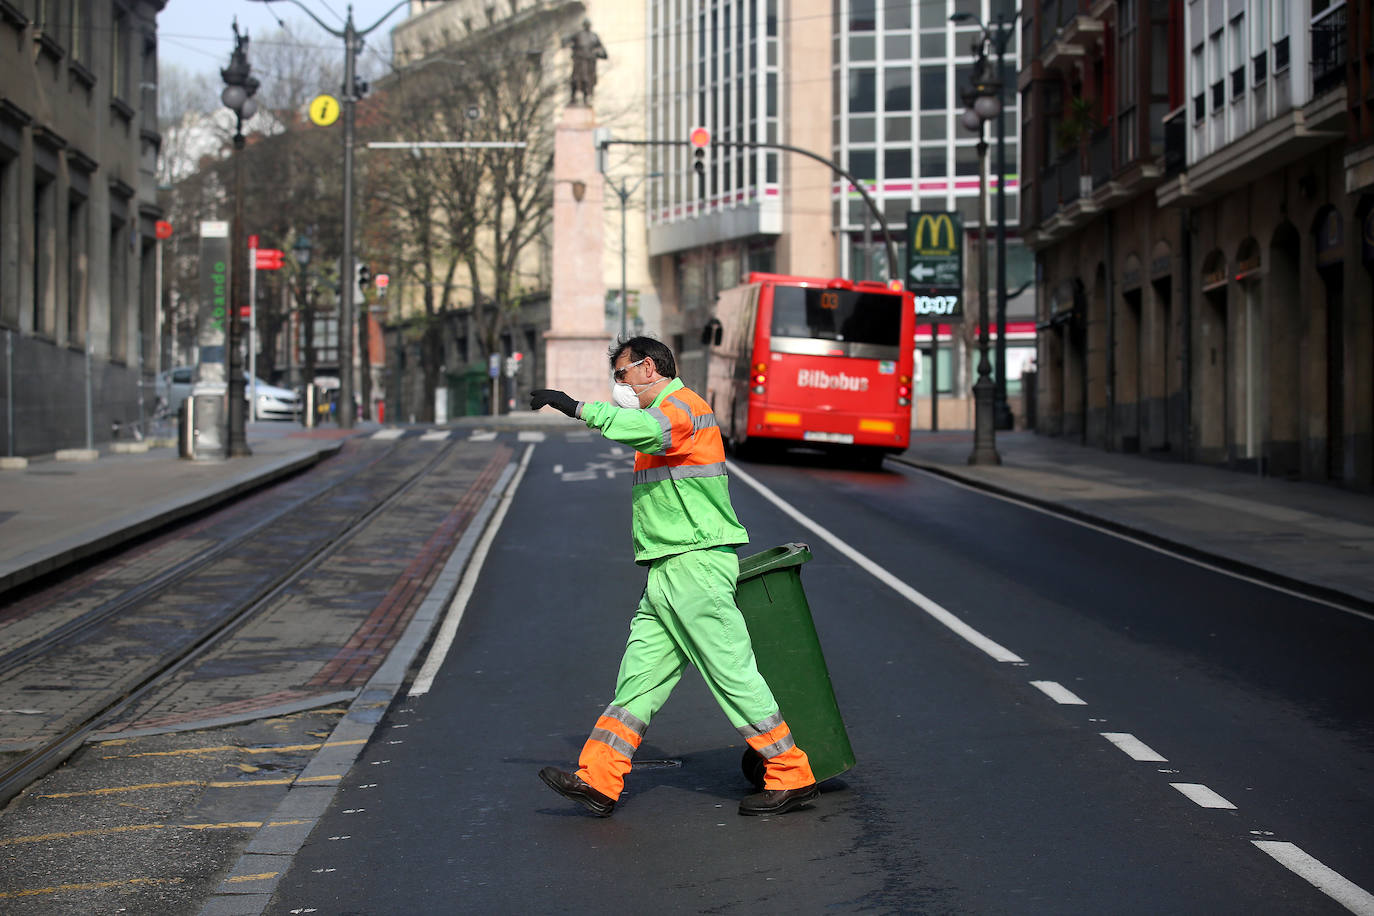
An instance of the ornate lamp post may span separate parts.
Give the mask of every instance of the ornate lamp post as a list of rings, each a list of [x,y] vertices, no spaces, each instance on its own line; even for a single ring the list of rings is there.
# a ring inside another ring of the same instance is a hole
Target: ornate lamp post
[[[975,73],[972,86],[964,94],[965,110],[961,116],[962,126],[978,134],[977,150],[980,168],[979,221],[979,309],[977,381],[974,386],[975,410],[975,433],[973,450],[968,459],[970,465],[996,465],[1002,462],[996,449],[994,416],[996,386],[992,380],[988,349],[987,194],[987,162],[988,144],[984,135],[984,123],[1001,109],[995,91],[989,84],[986,68],[987,60],[980,42],[975,44]]]
[[[990,60],[986,51],[990,48],[997,58],[997,78],[985,82],[991,91],[982,98],[983,110],[978,115],[983,122],[995,118],[997,122],[997,157],[996,170],[998,177],[997,201],[997,329],[994,421],[997,429],[1013,429],[1013,418],[1007,402],[1006,375],[1006,304],[1007,300],[1005,206],[1006,161],[1005,154],[1005,120],[1003,114],[1001,75],[1004,71],[1005,52],[1016,31],[1016,22],[1022,11],[1018,9],[1008,16],[1000,12],[990,25],[984,25],[978,17],[968,12],[953,13],[949,18],[951,22],[974,22],[983,33],[978,52],[985,73]]]
[[[234,204],[231,246],[231,301],[226,350],[226,369],[228,374],[227,439],[227,457],[247,456],[251,454],[245,435],[245,385],[241,348],[243,329],[240,309],[246,300],[244,279],[247,270],[244,228],[243,153],[244,146],[243,123],[256,113],[257,104],[253,97],[259,86],[259,81],[252,75],[247,56],[249,44],[248,33],[239,34],[236,18],[233,24],[235,47],[229,65],[220,71],[225,87],[221,96],[222,101],[236,116],[236,126],[234,138]]]

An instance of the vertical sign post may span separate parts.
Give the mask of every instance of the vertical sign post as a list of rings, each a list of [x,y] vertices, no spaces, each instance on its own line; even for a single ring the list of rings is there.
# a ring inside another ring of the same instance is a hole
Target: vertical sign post
[[[190,397],[195,400],[194,415],[196,427],[192,433],[193,457],[204,460],[216,460],[226,457],[227,383],[226,323],[229,319],[231,270],[229,222],[225,221],[205,221],[200,224],[200,303],[197,319],[197,360]]]
[[[907,221],[908,287],[914,294],[917,323],[924,318],[930,321],[932,345],[931,430],[938,431],[938,393],[939,377],[938,362],[940,321],[944,319],[953,323],[962,317],[963,271],[963,239],[960,215],[956,212],[909,212]]]

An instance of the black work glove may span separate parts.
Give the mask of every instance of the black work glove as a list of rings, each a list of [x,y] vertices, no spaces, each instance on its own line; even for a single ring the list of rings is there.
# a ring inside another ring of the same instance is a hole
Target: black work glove
[[[551,406],[572,418],[577,418],[577,412],[578,402],[562,391],[554,389],[538,389],[531,392],[530,401],[531,410],[537,410],[545,406]]]

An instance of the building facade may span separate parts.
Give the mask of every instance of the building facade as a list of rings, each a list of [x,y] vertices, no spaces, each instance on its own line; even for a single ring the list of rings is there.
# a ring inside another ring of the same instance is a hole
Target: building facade
[[[1002,0],[960,0],[903,4],[848,0],[835,4],[811,0],[650,0],[648,19],[648,128],[651,140],[683,141],[694,127],[706,127],[714,144],[706,158],[704,178],[696,176],[691,149],[662,147],[651,153],[650,170],[664,174],[649,195],[649,251],[665,304],[663,321],[689,372],[702,361],[699,340],[718,291],[737,284],[751,270],[858,279],[890,279],[888,244],[895,249],[899,279],[904,279],[906,215],[912,211],[959,212],[970,235],[988,220],[980,212],[977,137],[959,127],[979,24],[950,22],[954,13],[968,13],[982,22],[1011,17],[1012,5]],[[918,391],[917,425],[931,423],[932,390],[945,399],[939,415],[944,426],[971,426],[973,323],[980,303],[971,302],[963,324],[943,324],[918,336],[925,358]],[[1014,290],[1029,278],[1031,264],[1019,237],[1020,182],[1015,174],[1021,131],[1015,92],[1005,92],[1009,286]],[[1008,303],[1008,320],[1024,324],[1024,347],[1011,350],[1018,367],[1033,354],[1032,290]],[[878,211],[875,215],[856,187],[826,165],[794,152],[728,146],[743,143],[782,144],[814,152],[836,163],[867,190]],[[1015,73],[1020,45],[1011,43],[1006,56],[1007,73]]]
[[[151,414],[158,345],[155,223],[161,213],[156,206],[157,108],[156,16],[166,0],[0,0],[0,120],[0,313],[5,369],[0,375],[0,448],[19,457],[76,447],[93,447]]]
[[[1031,120],[1064,125],[1081,97],[1095,116],[1079,157],[1055,145],[1073,132],[1063,128],[1028,144],[1026,170],[1038,177],[1037,207],[1022,218],[1041,269],[1040,431],[1111,449],[1159,452],[1187,460],[1368,489],[1374,486],[1372,363],[1374,359],[1374,295],[1364,221],[1374,206],[1369,165],[1369,4],[1269,0],[1190,0],[1186,2],[1067,2],[1030,4],[1027,42],[1035,43],[1020,77]]]

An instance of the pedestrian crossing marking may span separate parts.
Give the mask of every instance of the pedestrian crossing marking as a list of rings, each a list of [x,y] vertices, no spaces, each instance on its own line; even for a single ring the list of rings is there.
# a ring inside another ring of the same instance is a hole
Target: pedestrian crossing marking
[[[405,429],[395,428],[383,429],[375,433],[371,438],[378,440],[392,440],[401,438],[405,434]]]
[[[492,441],[496,439],[498,435],[496,431],[486,430],[475,430],[470,437],[470,441],[479,442],[483,442]]]
[[[420,437],[422,441],[428,442],[439,441],[443,441],[448,439],[450,435],[450,430],[429,430]]]
[[[537,431],[523,431],[518,434],[518,441],[523,442],[540,442],[545,441],[546,437],[545,433]]]

